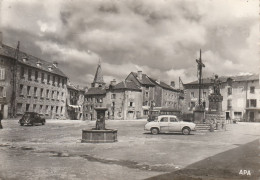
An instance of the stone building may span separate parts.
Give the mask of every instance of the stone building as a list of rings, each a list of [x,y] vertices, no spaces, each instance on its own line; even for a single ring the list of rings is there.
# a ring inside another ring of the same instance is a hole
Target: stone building
[[[220,92],[223,97],[222,108],[225,113],[227,119],[239,119],[245,121],[260,121],[260,92],[259,77],[258,73],[253,75],[236,76],[224,77],[219,78],[221,82],[221,87]],[[198,80],[190,83],[184,84],[185,91],[184,89],[185,105],[184,112],[189,113],[193,112],[195,106],[198,101]],[[208,110],[208,96],[212,91],[212,87],[213,83],[211,78],[204,78],[203,81],[201,93],[202,101],[206,111]]]
[[[67,78],[65,74],[58,68],[58,63],[54,62],[52,63],[38,58],[16,49],[3,44],[1,44],[0,51],[1,63],[0,70],[6,74],[2,75],[4,82],[2,80],[1,83],[6,85],[3,88],[3,96],[5,96],[5,101],[3,106],[5,116],[12,117],[19,116],[23,114],[24,112],[29,111],[37,112],[43,115],[47,118],[54,118],[56,119],[65,118],[66,109],[67,85]]]
[[[130,81],[123,81],[115,85],[112,85],[115,83],[115,79],[111,84],[110,87],[107,92],[107,99],[111,102],[111,106],[109,106],[109,114],[111,119],[127,120],[128,119],[137,119],[141,118],[142,102],[142,92],[141,88],[137,86],[134,82]]]
[[[68,83],[67,88],[68,91],[67,95],[67,99],[66,103],[67,107],[67,115],[68,119],[75,120],[83,120],[85,119],[84,114],[84,96],[85,90],[80,88],[78,87],[80,86],[76,86],[70,83]]]
[[[101,68],[101,64],[99,63],[92,85],[85,94],[84,110],[86,119],[91,120],[96,120],[96,114],[95,107],[104,107],[108,109],[106,113],[106,119],[136,119],[141,117],[142,97],[142,93],[140,88],[134,83],[130,81],[124,81],[117,84],[114,79],[109,86],[105,86],[104,82]]]
[[[142,93],[142,98],[143,104],[141,112],[141,116],[145,118],[148,116],[149,110],[152,104],[152,102],[154,107],[163,107],[170,108],[178,110],[182,110],[182,106],[183,96],[182,91],[175,89],[175,83],[171,81],[171,86],[162,81],[152,78],[147,75],[142,73],[142,71],[138,71],[137,73],[133,72],[132,72],[127,76],[126,80],[129,81],[133,81],[137,86],[141,87]]]

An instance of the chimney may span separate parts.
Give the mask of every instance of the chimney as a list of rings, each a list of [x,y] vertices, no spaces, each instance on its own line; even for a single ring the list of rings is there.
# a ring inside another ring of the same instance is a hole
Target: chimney
[[[116,79],[113,79],[110,83],[110,85],[115,86],[116,84]]]
[[[142,80],[142,71],[138,71],[137,74],[138,79]]]
[[[175,81],[171,81],[170,85],[174,88],[175,88]]]
[[[2,45],[3,37],[2,32],[0,32],[0,47],[2,47]]]
[[[55,61],[54,60],[53,65],[55,68],[58,68],[58,63],[59,62]]]

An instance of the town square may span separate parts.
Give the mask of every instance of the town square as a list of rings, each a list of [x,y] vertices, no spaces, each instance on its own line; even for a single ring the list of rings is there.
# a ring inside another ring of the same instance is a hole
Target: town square
[[[259,2],[255,0],[248,1],[240,0],[214,0],[210,1],[176,0],[132,0],[122,1],[112,0],[84,1],[62,0],[41,2],[34,0],[1,0],[0,5],[0,161],[0,179],[92,179],[96,180],[115,179],[148,179],[152,180],[185,179],[260,179],[260,99],[259,28],[258,21]]]

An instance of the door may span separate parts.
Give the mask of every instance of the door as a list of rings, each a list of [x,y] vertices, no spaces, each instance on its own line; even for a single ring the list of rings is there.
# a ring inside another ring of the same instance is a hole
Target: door
[[[169,127],[168,117],[162,117],[160,120],[159,124],[160,126],[160,131],[163,132],[168,132],[169,131],[168,127]]]
[[[180,125],[179,121],[174,117],[170,117],[169,126],[169,131],[174,132],[179,132],[181,128]]]
[[[250,122],[254,122],[254,112],[250,112],[249,115],[249,120]]]
[[[226,120],[230,120],[230,116],[229,112],[226,112]]]

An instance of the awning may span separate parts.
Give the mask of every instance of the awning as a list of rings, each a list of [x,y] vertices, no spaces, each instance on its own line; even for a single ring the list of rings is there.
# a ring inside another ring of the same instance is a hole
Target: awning
[[[258,107],[249,107],[244,109],[249,110],[253,110],[257,111],[260,110],[260,108]]]

